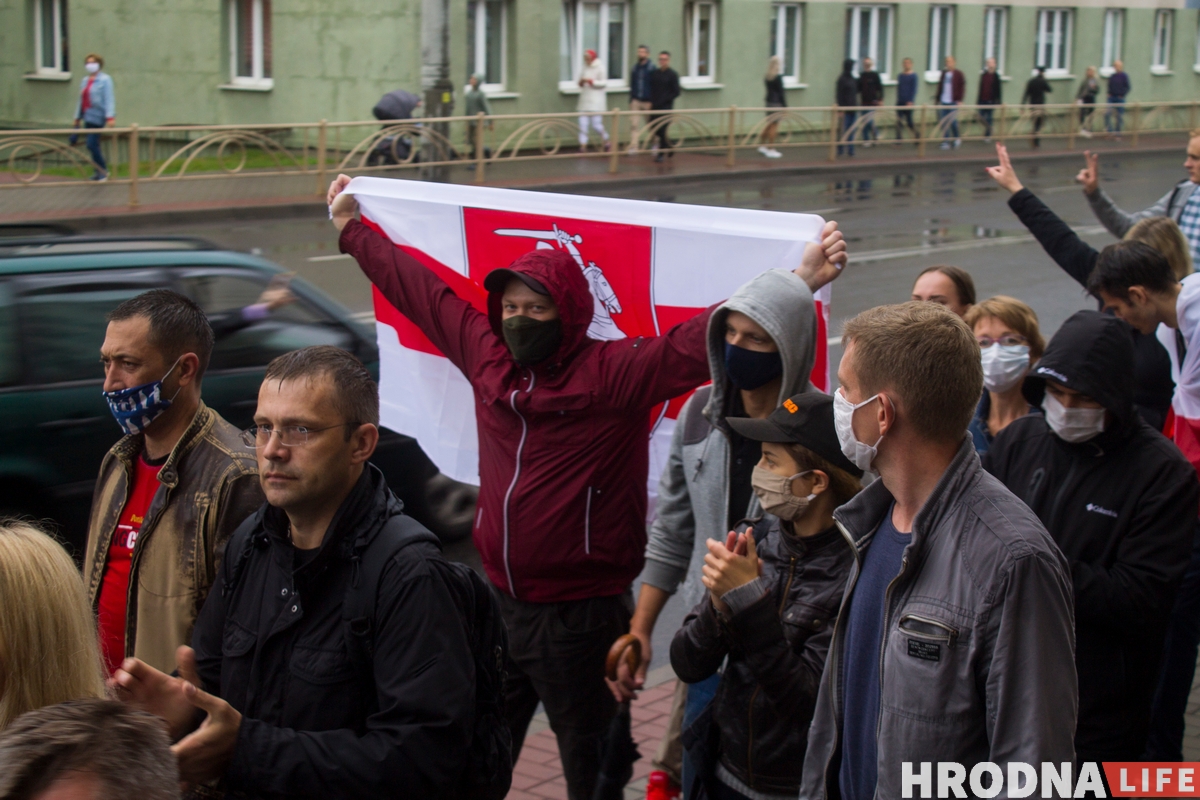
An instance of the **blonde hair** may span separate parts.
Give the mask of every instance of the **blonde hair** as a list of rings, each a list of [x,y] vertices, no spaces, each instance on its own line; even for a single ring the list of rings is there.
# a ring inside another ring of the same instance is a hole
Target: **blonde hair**
[[[781,74],[782,70],[782,58],[778,55],[773,55],[769,58],[767,71],[765,77],[766,80],[773,80]]]
[[[1148,245],[1159,251],[1166,259],[1176,280],[1181,280],[1193,272],[1193,263],[1188,244],[1181,230],[1175,221],[1168,217],[1150,217],[1139,221],[1127,231],[1124,239],[1130,241],[1138,241]]]
[[[72,699],[107,697],[95,619],[90,608],[80,573],[63,547],[34,525],[21,521],[0,519],[0,729],[25,712]]]
[[[853,347],[853,372],[860,383],[864,399],[885,390],[898,408],[900,418],[923,437],[941,442],[959,442],[965,434],[983,390],[983,377],[979,344],[965,322],[947,308],[935,303],[914,301],[896,305],[882,306],[862,312],[844,324],[843,347]]]
[[[996,318],[1027,340],[1030,350],[1030,362],[1036,362],[1044,352],[1045,341],[1040,331],[1038,319],[1033,309],[1020,300],[1007,296],[999,295],[987,299],[972,306],[965,314],[964,321],[973,330],[978,322],[986,318]]]

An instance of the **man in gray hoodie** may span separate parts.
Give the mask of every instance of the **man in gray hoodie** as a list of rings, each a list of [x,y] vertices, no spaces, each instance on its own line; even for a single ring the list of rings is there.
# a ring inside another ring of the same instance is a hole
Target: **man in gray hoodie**
[[[651,636],[658,617],[670,596],[683,584],[685,607],[693,608],[706,593],[700,577],[709,538],[723,542],[728,531],[741,519],[760,516],[762,512],[751,486],[751,473],[761,454],[760,444],[737,435],[724,420],[730,415],[764,419],[788,397],[807,390],[817,391],[808,380],[814,364],[817,324],[812,292],[794,273],[773,269],[748,282],[715,311],[708,325],[708,353],[713,385],[699,388],[682,408],[674,429],[668,461],[661,478],[655,520],[650,527],[642,583],[629,631],[641,641],[645,660],[637,675],[621,674],[621,680],[610,685],[618,699],[626,699],[642,687],[651,651]],[[672,725],[655,760],[656,767],[669,773],[678,771],[677,734],[708,704],[716,690],[717,676],[697,685],[678,684]],[[686,695],[686,713],[680,714]]]

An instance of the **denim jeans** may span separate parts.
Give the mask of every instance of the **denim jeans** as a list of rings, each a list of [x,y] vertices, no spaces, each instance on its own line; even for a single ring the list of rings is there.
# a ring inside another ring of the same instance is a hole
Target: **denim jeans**
[[[897,110],[896,139],[902,139],[902,127],[906,126],[912,131],[915,138],[920,136],[914,125],[912,108],[905,110]]]
[[[719,672],[701,682],[688,685],[682,728],[685,731],[714,699],[720,680]],[[685,748],[683,756],[682,776],[684,791],[684,800],[692,800],[689,796],[695,773],[695,767],[691,763]]]
[[[91,155],[96,168],[96,175],[107,174],[107,166],[101,148],[101,136],[97,133],[90,133],[86,135],[86,145]],[[94,124],[86,121],[83,126],[87,129],[103,129],[105,124]]]
[[[841,133],[848,143],[844,146],[840,143],[837,148],[837,154],[842,155],[844,148],[849,155],[854,155],[853,133],[847,134],[854,126],[857,116],[857,111],[842,111],[843,119]]]
[[[956,139],[960,138],[957,108],[954,104],[942,104],[942,108],[939,109],[938,116],[939,123],[947,117],[952,115],[950,124],[944,129],[944,138],[951,138]]]
[[[985,107],[978,110],[979,117],[984,127],[984,134],[985,138],[991,138],[993,130],[993,121],[994,109]],[[990,103],[986,105],[995,105]]]
[[[1110,133],[1120,133],[1122,128],[1124,109],[1125,97],[1110,96],[1106,99],[1110,107],[1105,113],[1106,130]]]

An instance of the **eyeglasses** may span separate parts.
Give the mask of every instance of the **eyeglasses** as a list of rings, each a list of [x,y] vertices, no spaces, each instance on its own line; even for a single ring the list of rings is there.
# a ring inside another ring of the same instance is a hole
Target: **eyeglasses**
[[[241,433],[241,439],[246,445],[257,448],[267,447],[273,433],[278,433],[281,444],[287,447],[297,447],[306,445],[311,434],[333,429],[345,427],[355,423],[343,423],[343,424],[314,429],[304,426],[285,426],[278,428],[274,428],[268,425],[250,427]]]
[[[1007,335],[998,339],[994,339],[986,336],[977,338],[977,342],[982,350],[990,347],[994,344],[999,344],[1002,346],[1014,346],[1025,345],[1029,342],[1025,337],[1017,335]]]

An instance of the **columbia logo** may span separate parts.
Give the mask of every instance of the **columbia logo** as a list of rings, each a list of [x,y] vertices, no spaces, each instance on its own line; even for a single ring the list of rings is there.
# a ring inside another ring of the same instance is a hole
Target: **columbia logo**
[[[1037,370],[1037,374],[1042,375],[1048,375],[1065,384],[1068,383],[1068,378],[1064,375],[1052,369],[1045,367],[1039,367]]]
[[[1117,512],[1109,509],[1107,509],[1095,504],[1090,503],[1085,506],[1087,511],[1100,514],[1114,518],[1118,517]]]

